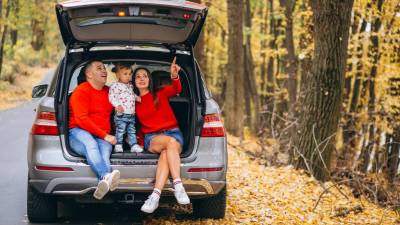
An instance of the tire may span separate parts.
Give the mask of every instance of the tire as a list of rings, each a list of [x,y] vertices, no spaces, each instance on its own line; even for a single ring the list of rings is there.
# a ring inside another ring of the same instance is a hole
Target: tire
[[[217,195],[210,197],[202,199],[193,200],[193,215],[198,218],[202,218],[221,219],[225,217],[226,201],[226,196],[227,194],[226,185]]]
[[[57,199],[54,197],[39,193],[32,187],[28,184],[27,191],[27,214],[29,221],[33,223],[40,222],[52,222],[56,220],[57,218]]]

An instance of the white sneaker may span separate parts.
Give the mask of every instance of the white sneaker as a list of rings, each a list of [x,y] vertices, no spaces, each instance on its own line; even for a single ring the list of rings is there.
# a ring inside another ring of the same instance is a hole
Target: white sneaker
[[[179,186],[181,187],[175,187],[174,194],[176,199],[179,204],[185,205],[190,204],[190,200],[183,186]]]
[[[112,172],[105,175],[105,178],[107,181],[108,182],[110,191],[114,191],[118,186],[120,181],[120,171],[118,170],[113,170]]]
[[[132,146],[130,150],[132,153],[134,152],[138,153],[143,152],[143,149],[140,145],[136,144]]]
[[[109,185],[106,179],[101,179],[103,180],[100,180],[95,191],[93,195],[96,199],[100,200],[106,195],[109,190]]]
[[[114,152],[118,153],[122,153],[123,151],[123,146],[121,144],[117,144],[116,146],[115,144]]]
[[[154,194],[151,194],[145,202],[141,208],[141,212],[142,211],[146,213],[152,213],[158,208],[159,204],[159,196],[155,196]]]

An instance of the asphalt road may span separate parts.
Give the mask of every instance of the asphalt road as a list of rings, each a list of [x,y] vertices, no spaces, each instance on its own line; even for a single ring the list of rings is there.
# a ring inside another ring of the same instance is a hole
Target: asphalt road
[[[0,111],[0,144],[1,142],[0,156],[0,225],[11,225],[30,224],[26,215],[26,203],[27,167],[27,151],[28,135],[35,115],[34,110],[39,100],[34,100],[16,108],[3,111]],[[121,206],[117,207],[110,205],[91,205],[59,204],[59,213],[60,219],[55,224],[141,224],[143,219],[137,207],[129,206]],[[52,75],[50,71],[41,83],[47,83]]]

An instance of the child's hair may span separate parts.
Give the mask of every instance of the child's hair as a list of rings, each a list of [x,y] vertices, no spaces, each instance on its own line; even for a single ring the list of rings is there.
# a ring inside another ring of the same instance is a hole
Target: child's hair
[[[117,62],[119,63],[115,63],[115,65],[112,69],[111,71],[115,73],[117,73],[119,70],[124,69],[130,69],[132,70],[131,64],[130,64],[126,62]]]

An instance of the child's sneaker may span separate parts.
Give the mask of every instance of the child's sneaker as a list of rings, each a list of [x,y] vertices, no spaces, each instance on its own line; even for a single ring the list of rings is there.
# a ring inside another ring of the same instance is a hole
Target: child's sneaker
[[[116,144],[118,145],[115,145],[114,151],[117,153],[122,153],[123,151],[123,146],[120,144]]]
[[[106,195],[109,190],[109,185],[107,180],[105,179],[101,179],[103,180],[100,180],[95,191],[93,195],[96,199],[100,200]]]
[[[143,149],[140,145],[136,144],[132,146],[130,150],[132,153],[137,152],[135,153],[139,153],[143,152]]]
[[[118,170],[113,170],[112,172],[105,175],[105,178],[107,181],[108,182],[110,191],[113,191],[118,187],[119,183],[120,175],[120,171]]]

